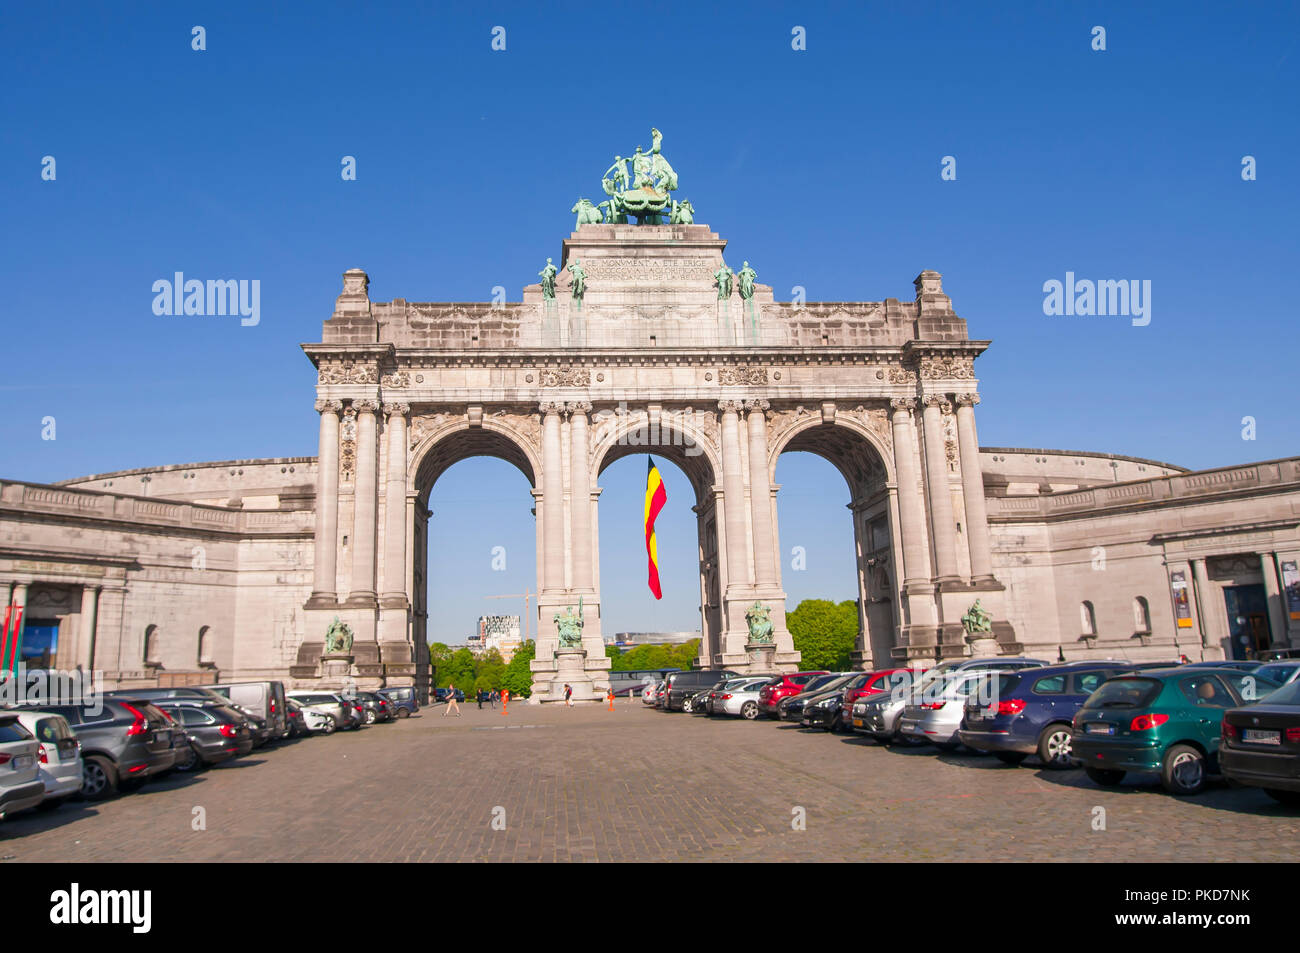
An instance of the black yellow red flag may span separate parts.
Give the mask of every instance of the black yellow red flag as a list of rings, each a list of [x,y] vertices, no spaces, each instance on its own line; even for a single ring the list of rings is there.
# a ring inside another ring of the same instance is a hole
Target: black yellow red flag
[[[661,599],[662,594],[659,576],[655,530],[655,521],[666,502],[666,492],[660,474],[653,462],[653,458],[648,458],[648,470],[645,503],[645,537],[648,556],[648,583],[651,591],[656,599]]]

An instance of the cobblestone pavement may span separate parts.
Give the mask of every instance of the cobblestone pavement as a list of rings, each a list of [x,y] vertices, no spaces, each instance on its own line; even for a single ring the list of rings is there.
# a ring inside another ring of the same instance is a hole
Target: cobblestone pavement
[[[620,701],[617,710],[512,705],[508,714],[465,704],[463,718],[443,718],[439,706],[409,720],[285,744],[193,776],[159,779],[133,794],[98,804],[75,803],[48,814],[25,812],[0,823],[0,856],[6,861],[551,861],[792,860],[1223,861],[1292,860],[1300,829],[1300,812],[1279,806],[1262,792],[1217,784],[1198,798],[1174,799],[1149,782],[1102,790],[1078,771],[1047,772],[1032,760],[1012,768],[990,757],[938,754],[928,748],[885,749],[868,740],[807,731],[791,724],[663,713]],[[206,830],[191,829],[196,806],[206,813]],[[1097,807],[1105,809],[1105,831],[1092,830]],[[804,810],[806,829],[795,831],[796,807]],[[503,812],[504,830],[492,829]]]

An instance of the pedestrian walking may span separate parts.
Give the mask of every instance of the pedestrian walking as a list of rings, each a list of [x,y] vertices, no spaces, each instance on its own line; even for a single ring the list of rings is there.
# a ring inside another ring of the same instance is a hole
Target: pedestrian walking
[[[495,703],[497,699],[498,692],[494,690],[489,693],[489,697],[490,707],[495,710]]]
[[[479,689],[476,694],[477,694],[477,705],[479,710],[481,710],[483,706],[484,697],[485,691],[484,689]]]
[[[570,685],[566,683],[564,687],[564,695],[566,706],[572,708],[572,703],[571,699],[572,695],[572,689]]]
[[[443,713],[443,718],[454,708],[458,718],[462,714],[459,709],[456,698],[456,692],[454,684],[449,684],[447,691],[447,707]]]

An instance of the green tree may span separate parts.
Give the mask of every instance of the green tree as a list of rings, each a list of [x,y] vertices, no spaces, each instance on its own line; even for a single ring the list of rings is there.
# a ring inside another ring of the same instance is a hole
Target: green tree
[[[468,648],[460,648],[452,654],[444,669],[439,673],[438,682],[439,687],[446,687],[450,684],[454,684],[463,690],[469,691],[476,677],[474,656]]]
[[[492,648],[476,661],[476,690],[480,682],[484,684],[487,690],[499,690],[506,671],[506,663],[497,649]]]
[[[439,680],[445,671],[452,654],[451,649],[444,643],[437,642],[429,644],[430,663],[433,668],[433,684],[437,687],[445,687],[445,682]]]
[[[510,692],[511,697],[527,697],[531,694],[532,674],[528,664],[535,658],[535,642],[527,639],[515,653],[510,662],[505,668],[501,688]]]
[[[611,660],[611,671],[616,671],[625,670],[621,662],[623,654],[622,650],[612,644],[605,644],[605,651],[606,657]]]
[[[786,618],[787,627],[791,633],[795,649],[801,653],[801,667],[805,669],[848,670],[858,631],[857,603],[850,599],[837,604],[827,599],[803,600]]]

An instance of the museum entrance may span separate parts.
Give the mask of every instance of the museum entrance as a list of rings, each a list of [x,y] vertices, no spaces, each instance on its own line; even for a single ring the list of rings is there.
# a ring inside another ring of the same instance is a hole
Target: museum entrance
[[[1250,584],[1223,587],[1230,634],[1231,656],[1235,659],[1253,659],[1272,646],[1272,635],[1268,616],[1267,599],[1264,584]]]

